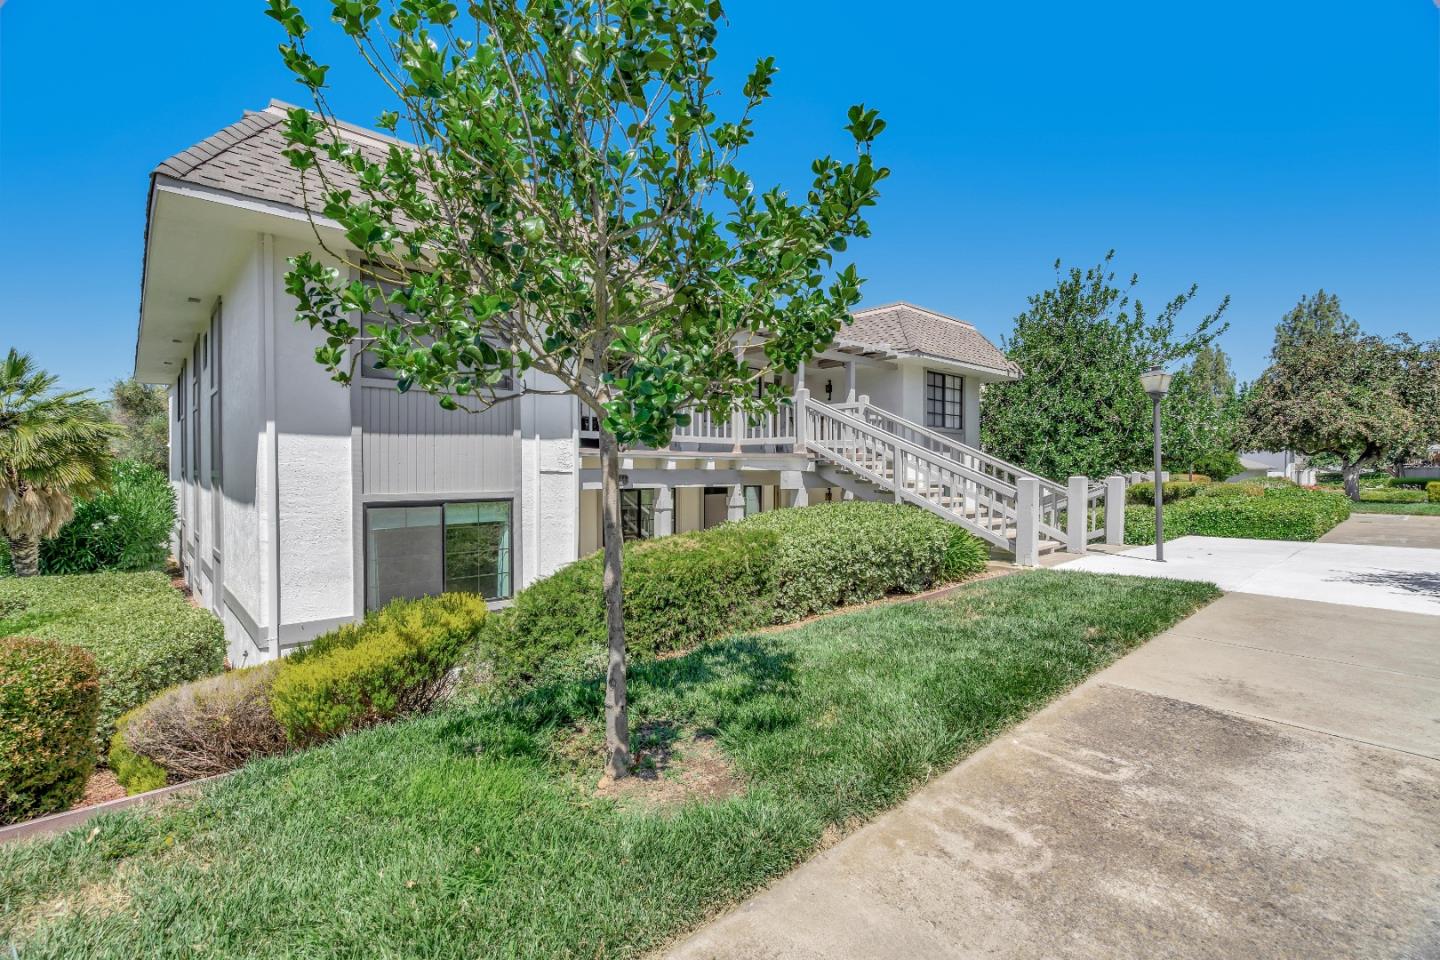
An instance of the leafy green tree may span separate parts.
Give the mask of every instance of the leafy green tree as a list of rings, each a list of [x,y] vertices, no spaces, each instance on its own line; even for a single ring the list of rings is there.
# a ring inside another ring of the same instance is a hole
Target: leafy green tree
[[[1312,456],[1329,455],[1339,459],[1347,495],[1358,500],[1361,470],[1380,461],[1415,456],[1440,439],[1440,340],[1421,344],[1402,334],[1392,339],[1363,334],[1357,322],[1343,311],[1338,297],[1322,290],[1313,297],[1303,296],[1278,324],[1270,364],[1249,393],[1245,416],[1245,435],[1251,445],[1261,449],[1292,450]]]
[[[1028,309],[1016,318],[1013,334],[1003,343],[1008,356],[1022,368],[1020,380],[987,386],[982,399],[982,442],[994,454],[1058,481],[1073,473],[1097,477],[1149,465],[1152,446],[1151,403],[1140,385],[1140,375],[1149,368],[1190,357],[1225,330],[1221,317],[1228,304],[1228,296],[1189,333],[1177,333],[1178,316],[1196,294],[1196,286],[1170,300],[1153,318],[1130,292],[1139,280],[1133,275],[1123,289],[1115,284],[1111,250],[1096,267],[1063,271],[1058,260],[1056,286],[1030,297]]]
[[[1164,461],[1169,470],[1203,474],[1221,480],[1241,471],[1237,452],[1243,405],[1226,353],[1213,343],[1200,346],[1186,366],[1176,373],[1170,391],[1162,406]]]
[[[116,381],[112,386],[109,408],[112,419],[125,429],[115,442],[116,459],[147,464],[167,474],[169,470],[169,428],[168,391],[166,387],[142,383],[134,378]]]
[[[349,283],[319,257],[299,256],[286,277],[301,318],[328,335],[316,358],[346,383],[362,350],[396,373],[398,390],[427,390],[446,408],[483,409],[530,390],[571,393],[600,423],[608,666],[606,680],[607,777],[623,777],[629,766],[619,493],[619,453],[632,445],[663,446],[695,406],[770,412],[783,400],[774,379],[829,345],[860,296],[855,266],[836,267],[833,256],[870,231],[864,217],[888,171],[873,164],[869,148],[884,126],[875,111],[857,105],[848,111],[853,160],[815,159],[807,191],[757,190],[736,159],[753,137],[753,111],[767,99],[776,70],[772,57],[759,60],[739,91],[734,119],[722,122],[712,68],[722,11],[718,1],[680,0],[622,4],[585,0],[479,0],[464,7],[432,0],[400,0],[385,17],[374,2],[334,4],[332,17],[394,98],[377,125],[419,145],[394,145],[383,155],[350,146],[326,103],[326,70],[305,47],[310,28],[291,0],[269,0],[269,15],[286,28],[283,59],[315,99],[315,110],[293,109],[287,123],[288,156],[308,184],[310,214],[339,224],[357,257],[326,248],[359,278]],[[350,317],[388,312],[387,322],[356,326]],[[341,167],[356,187],[336,180]]]
[[[87,397],[88,391],[53,392],[58,378],[35,368],[30,358],[11,349],[0,366],[0,533],[7,541],[14,574],[29,577],[37,573],[40,540],[54,536],[73,514],[74,499],[100,491],[106,483],[111,462],[110,445],[121,429],[109,421],[103,406]]]

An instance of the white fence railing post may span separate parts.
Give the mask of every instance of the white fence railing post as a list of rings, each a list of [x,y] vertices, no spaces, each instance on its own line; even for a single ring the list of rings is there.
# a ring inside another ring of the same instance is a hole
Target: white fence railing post
[[[1015,561],[1019,566],[1038,566],[1040,489],[1038,479],[1031,477],[1019,477],[1016,486],[1016,516]]]
[[[1110,545],[1125,545],[1125,525],[1126,479],[1118,474],[1105,479],[1104,513],[1105,523],[1105,542]]]
[[[1076,554],[1084,554],[1087,549],[1088,506],[1089,488],[1088,477],[1081,475],[1068,477],[1067,504],[1067,551]]]
[[[793,406],[793,410],[795,445],[796,452],[804,452],[806,444],[807,420],[806,410],[809,399],[809,390],[802,387],[795,391]]]

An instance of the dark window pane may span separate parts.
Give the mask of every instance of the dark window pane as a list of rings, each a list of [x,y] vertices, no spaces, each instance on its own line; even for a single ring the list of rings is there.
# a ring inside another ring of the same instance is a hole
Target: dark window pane
[[[408,507],[372,507],[366,510],[366,569],[367,609],[374,610],[397,598],[411,598],[437,594],[442,589],[441,562],[442,553],[441,530],[441,508],[437,506],[412,506]]]
[[[445,590],[478,593],[490,600],[510,597],[511,556],[510,503],[496,501],[491,502],[451,503],[445,504]]]

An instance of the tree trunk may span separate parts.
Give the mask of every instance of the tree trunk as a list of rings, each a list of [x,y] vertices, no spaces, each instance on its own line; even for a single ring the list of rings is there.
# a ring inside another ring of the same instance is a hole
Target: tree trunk
[[[1358,461],[1354,462],[1342,459],[1342,471],[1345,494],[1353,501],[1360,501],[1359,479],[1360,466]]]
[[[7,538],[14,575],[18,577],[34,576],[38,574],[39,538]]]
[[[627,665],[623,607],[623,540],[621,520],[618,446],[614,435],[602,428],[599,439],[602,468],[603,557],[604,563],[603,584],[606,612],[608,658],[605,702],[606,748],[605,780],[612,781],[628,776],[631,761],[628,730]]]

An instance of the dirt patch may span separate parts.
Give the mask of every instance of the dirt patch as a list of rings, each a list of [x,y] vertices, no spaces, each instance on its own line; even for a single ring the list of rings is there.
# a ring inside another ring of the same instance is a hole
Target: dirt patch
[[[595,791],[597,796],[630,800],[657,807],[675,806],[694,800],[707,801],[718,800],[737,795],[744,791],[745,785],[730,759],[723,752],[713,737],[705,733],[685,732],[667,724],[645,724],[636,733],[637,750],[633,759],[631,776],[618,781],[601,781]]]
[[[88,780],[82,797],[71,809],[88,807],[126,796],[126,790],[119,782],[114,773],[108,769],[97,769]]]

